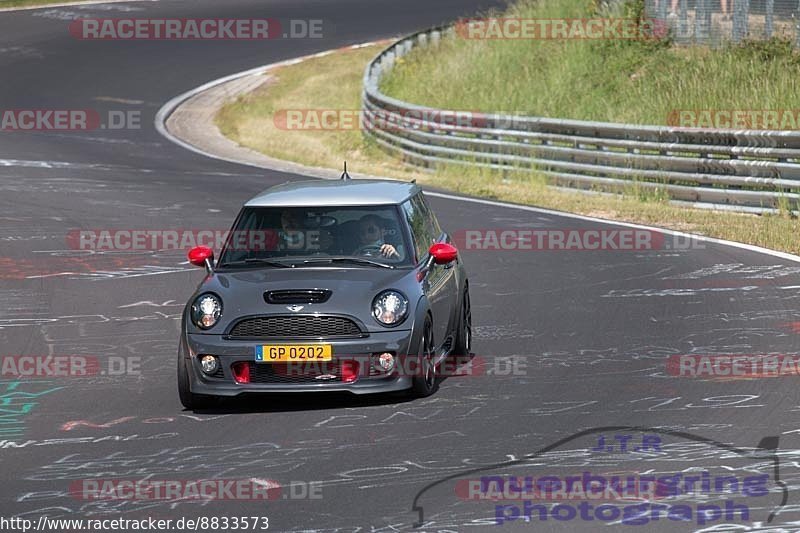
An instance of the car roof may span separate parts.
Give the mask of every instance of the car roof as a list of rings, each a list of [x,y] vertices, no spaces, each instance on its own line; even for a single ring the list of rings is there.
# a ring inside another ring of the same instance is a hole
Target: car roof
[[[246,203],[244,207],[314,207],[400,204],[421,190],[415,183],[390,180],[362,179],[350,179],[348,180],[313,180],[289,182],[269,188],[254,197]]]

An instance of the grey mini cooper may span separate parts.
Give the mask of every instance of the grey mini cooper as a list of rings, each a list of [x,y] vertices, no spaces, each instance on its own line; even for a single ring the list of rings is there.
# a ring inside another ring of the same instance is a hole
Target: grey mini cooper
[[[252,393],[340,391],[362,394],[406,390],[417,397],[435,393],[445,359],[469,355],[471,346],[471,316],[468,279],[462,262],[417,185],[394,180],[297,181],[270,188],[247,202],[238,215],[216,262],[212,249],[200,246],[189,251],[189,261],[208,272],[184,308],[178,362],[178,387],[181,403],[188,409],[210,406],[217,398]]]

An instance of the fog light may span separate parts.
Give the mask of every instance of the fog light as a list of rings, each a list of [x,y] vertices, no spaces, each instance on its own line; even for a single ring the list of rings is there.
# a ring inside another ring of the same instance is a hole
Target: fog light
[[[201,357],[201,365],[202,371],[206,374],[214,374],[218,370],[219,364],[218,360],[215,356],[211,355],[205,355]]]
[[[389,372],[393,369],[395,364],[394,357],[391,353],[386,352],[379,355],[375,364],[377,370],[381,370],[385,372]]]

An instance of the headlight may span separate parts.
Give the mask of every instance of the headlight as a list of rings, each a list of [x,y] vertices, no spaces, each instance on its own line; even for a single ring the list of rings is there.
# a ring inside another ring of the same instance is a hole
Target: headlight
[[[195,325],[202,329],[208,329],[214,326],[218,321],[222,312],[222,302],[217,296],[209,293],[201,295],[195,299],[191,309],[192,320]]]
[[[381,292],[374,300],[372,306],[372,313],[375,319],[382,324],[388,326],[393,326],[399,324],[406,318],[408,310],[408,300],[399,292],[392,290]]]

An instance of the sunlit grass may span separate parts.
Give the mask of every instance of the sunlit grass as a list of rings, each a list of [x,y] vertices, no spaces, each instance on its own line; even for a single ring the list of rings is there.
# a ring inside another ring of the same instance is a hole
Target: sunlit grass
[[[712,50],[702,47],[678,47],[652,41],[566,40],[489,40],[465,39],[456,35],[442,40],[439,47],[420,48],[407,55],[385,79],[382,88],[389,95],[408,101],[440,108],[507,112],[549,117],[645,124],[666,124],[672,110],[725,109],[761,110],[798,108],[800,56],[787,41],[772,41]],[[504,16],[527,18],[578,18],[592,16],[595,0],[522,0]],[[613,16],[626,17],[631,15],[621,8]]]

